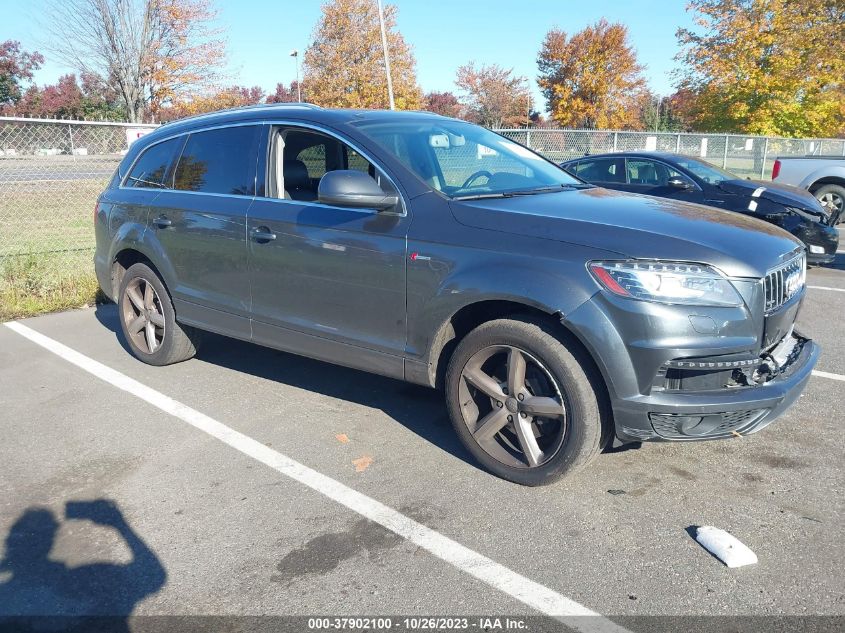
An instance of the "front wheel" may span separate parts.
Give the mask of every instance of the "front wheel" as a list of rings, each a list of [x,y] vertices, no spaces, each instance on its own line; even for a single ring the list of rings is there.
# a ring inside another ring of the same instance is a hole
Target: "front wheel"
[[[122,333],[133,355],[147,364],[159,366],[167,365],[187,360],[195,355],[199,345],[200,332],[193,328],[177,323],[169,294],[156,273],[147,264],[137,263],[127,269],[121,282],[118,295],[118,308]]]
[[[603,434],[603,411],[598,380],[591,362],[574,342],[552,332],[550,324],[530,318],[513,317],[485,323],[468,334],[460,343],[450,361],[446,381],[447,404],[452,423],[461,441],[483,466],[498,476],[522,485],[540,485],[550,483],[590,461],[600,451]]]

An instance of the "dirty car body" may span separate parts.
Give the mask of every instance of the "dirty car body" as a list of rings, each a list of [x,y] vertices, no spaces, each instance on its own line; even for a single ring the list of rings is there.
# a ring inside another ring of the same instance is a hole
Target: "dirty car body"
[[[780,415],[801,393],[817,360],[818,346],[793,328],[804,294],[805,257],[803,245],[780,228],[753,218],[680,201],[632,195],[587,185],[525,148],[474,125],[423,113],[327,110],[303,105],[248,108],[198,117],[162,127],[134,143],[96,208],[96,272],[104,292],[118,302],[132,352],[149,363],[162,364],[191,357],[193,350],[161,360],[168,335],[205,330],[431,387],[445,386],[452,420],[466,445],[492,472],[523,484],[545,483],[570,469],[569,445],[590,440],[597,450],[612,437],[616,442],[714,439],[758,431]],[[201,136],[224,128],[243,142],[224,153],[244,155],[244,178],[231,192],[210,191],[214,169],[215,154],[208,155],[204,182],[195,175]],[[160,167],[152,172],[138,171],[145,160]],[[144,348],[144,334],[152,332],[154,345]]]

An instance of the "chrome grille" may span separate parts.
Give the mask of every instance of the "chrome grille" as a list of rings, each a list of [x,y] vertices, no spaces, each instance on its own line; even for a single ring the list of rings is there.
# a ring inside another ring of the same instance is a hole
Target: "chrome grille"
[[[768,272],[763,281],[764,285],[765,311],[770,313],[776,310],[801,291],[805,284],[806,272],[806,260],[804,252],[786,263]]]

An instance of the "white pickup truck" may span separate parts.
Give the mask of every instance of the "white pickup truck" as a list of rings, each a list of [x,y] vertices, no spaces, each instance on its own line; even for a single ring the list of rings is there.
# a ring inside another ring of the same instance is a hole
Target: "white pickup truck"
[[[831,214],[831,225],[843,220],[843,208],[845,204],[845,157],[829,156],[806,156],[804,157],[778,157],[773,165],[772,176],[772,181],[781,184],[793,185],[810,191]]]

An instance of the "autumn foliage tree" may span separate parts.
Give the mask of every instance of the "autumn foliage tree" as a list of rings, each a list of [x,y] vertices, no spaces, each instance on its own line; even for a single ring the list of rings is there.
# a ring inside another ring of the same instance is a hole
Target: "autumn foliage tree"
[[[530,95],[525,77],[515,76],[512,69],[505,69],[497,65],[482,65],[477,68],[473,61],[458,68],[455,83],[461,91],[461,98],[466,107],[466,118],[487,127],[520,127],[529,124],[529,107]]]
[[[629,41],[627,26],[602,20],[571,36],[558,29],[552,29],[547,33],[538,57],[539,83],[552,119],[561,126],[585,128],[614,128],[623,129],[639,127],[639,107],[646,84],[642,74],[643,67],[638,63],[635,51]]]
[[[129,121],[138,122],[148,110],[154,115],[167,104],[190,95],[207,91],[220,77],[219,69],[225,61],[225,45],[212,25],[215,14],[210,0],[54,0],[48,13],[51,17],[50,35],[52,49],[60,59],[83,72],[97,74],[109,83],[119,96]]]
[[[423,109],[438,114],[449,117],[458,118],[462,117],[464,108],[458,99],[456,95],[451,92],[439,92],[433,91],[425,94],[423,101]]]
[[[299,101],[298,86],[298,81],[292,81],[288,86],[283,83],[277,83],[276,88],[274,93],[267,96],[266,101],[268,103],[293,103]]]
[[[39,69],[44,62],[43,56],[37,52],[28,52],[21,49],[20,42],[10,40],[0,43],[0,109],[12,107],[23,97],[22,82],[32,80],[34,71]]]
[[[845,131],[845,39],[842,34],[845,23],[845,3],[841,0],[690,0],[690,8],[696,12],[696,29],[680,29],[677,35],[683,50],[678,57],[682,64],[678,77],[678,85],[696,97],[687,104],[698,129],[795,136],[834,135]]]
[[[161,119],[170,121],[198,114],[224,109],[253,105],[263,102],[265,98],[265,93],[259,86],[245,87],[235,85],[217,90],[201,95],[195,95],[188,99],[177,101],[160,111]]]
[[[322,15],[312,35],[313,42],[304,53],[303,62],[304,75],[303,90],[307,101],[327,107],[370,108],[387,108],[389,104],[380,27],[376,0],[331,0],[322,7]],[[390,61],[391,75],[396,107],[400,109],[418,109],[422,103],[422,95],[416,81],[416,62],[412,51],[398,30],[396,22],[398,10],[395,5],[385,5],[384,15]]]

